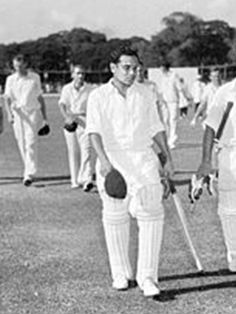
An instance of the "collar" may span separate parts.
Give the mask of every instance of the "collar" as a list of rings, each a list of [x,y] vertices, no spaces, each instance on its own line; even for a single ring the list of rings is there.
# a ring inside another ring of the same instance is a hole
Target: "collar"
[[[120,94],[119,90],[117,88],[114,84],[113,81],[114,81],[112,77],[108,82],[107,84],[108,90],[109,95],[111,93],[118,92]],[[137,88],[137,84],[139,83],[135,82],[127,89],[128,94],[129,93],[133,91]]]

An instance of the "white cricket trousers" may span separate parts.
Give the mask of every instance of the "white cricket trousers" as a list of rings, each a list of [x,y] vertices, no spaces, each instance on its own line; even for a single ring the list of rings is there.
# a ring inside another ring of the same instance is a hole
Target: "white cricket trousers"
[[[220,152],[219,155],[219,201],[218,210],[219,216],[221,220],[223,231],[225,243],[227,250],[227,255],[229,263],[232,259],[232,256],[236,261],[236,147],[223,148]]]
[[[24,112],[19,109],[13,109],[14,120],[13,127],[14,133],[20,152],[24,166],[24,180],[31,178],[35,175],[37,171],[38,153],[38,133],[37,135],[38,130],[39,110],[35,110],[29,113]]]
[[[124,176],[128,186],[128,195],[124,200],[120,200],[109,197],[106,193],[101,183],[101,176],[99,173],[99,166],[97,167],[98,187],[103,204],[103,224],[105,235],[112,278],[114,280],[118,277],[122,276],[128,279],[133,279],[134,277],[129,257],[130,215],[136,218],[139,230],[138,245],[137,272],[136,277],[138,284],[142,290],[145,279],[149,278],[157,283],[158,281],[158,274],[159,254],[161,245],[164,219],[164,212],[162,202],[162,186],[159,180],[157,157],[153,155],[153,152],[141,153],[118,153],[113,154],[118,163],[117,165],[114,159],[110,158],[112,163]],[[139,188],[133,189],[135,171],[141,175],[139,180],[147,181],[147,184],[143,185]],[[126,171],[130,171],[130,176]]]
[[[92,181],[92,178],[95,170],[94,161],[94,157],[91,142],[88,136],[85,132],[85,129],[79,126],[78,126],[75,132],[69,132],[64,129],[64,134],[66,142],[68,154],[69,165],[71,180],[71,184],[74,185],[87,183]]]
[[[167,114],[164,122],[167,127],[167,131],[168,141],[169,146],[172,147],[174,146],[177,139],[177,127],[178,109],[178,103],[174,102],[167,102],[168,112],[168,116]],[[168,121],[166,120],[167,118],[168,120]]]

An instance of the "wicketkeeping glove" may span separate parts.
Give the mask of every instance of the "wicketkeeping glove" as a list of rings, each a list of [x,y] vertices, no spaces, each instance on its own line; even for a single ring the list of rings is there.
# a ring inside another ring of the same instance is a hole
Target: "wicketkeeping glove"
[[[205,186],[210,196],[211,195],[215,195],[215,191],[213,183],[214,179],[214,175],[208,175],[208,176],[197,179],[196,175],[194,174],[191,179],[189,186],[189,198],[191,203],[193,203],[199,199],[203,191],[204,186]]]
[[[77,128],[77,124],[75,121],[71,123],[65,123],[64,125],[64,129],[68,131],[69,132],[75,132]]]
[[[38,132],[38,136],[45,136],[49,134],[50,132],[50,126],[48,124],[44,124],[44,126],[40,128]]]

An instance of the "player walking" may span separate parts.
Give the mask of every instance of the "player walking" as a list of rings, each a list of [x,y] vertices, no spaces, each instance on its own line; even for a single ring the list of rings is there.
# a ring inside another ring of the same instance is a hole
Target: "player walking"
[[[64,134],[67,146],[70,172],[71,178],[71,187],[75,188],[83,185],[83,190],[87,192],[93,187],[93,183],[94,163],[92,157],[92,149],[91,142],[88,136],[85,132],[85,128],[87,105],[88,97],[93,88],[93,87],[85,82],[85,71],[82,65],[75,64],[77,65],[72,65],[71,70],[72,81],[64,86],[62,90],[59,102],[59,107],[67,125],[74,123],[77,125],[76,129],[71,132],[65,128],[64,130]]]
[[[168,109],[168,116],[169,121],[165,121],[165,123],[168,129],[168,142],[170,149],[174,148],[178,137],[177,136],[176,130],[177,126],[178,110],[179,96],[179,79],[176,73],[171,69],[170,70],[170,65],[168,62],[164,62],[161,67],[162,77],[161,75],[161,80],[160,91],[167,105]]]
[[[191,122],[192,127],[193,126],[195,125],[197,120],[201,117],[201,121],[205,120],[210,110],[210,109],[214,96],[221,85],[221,81],[220,74],[219,70],[215,69],[212,69],[210,73],[210,83],[207,84],[205,88],[199,105]]]
[[[232,271],[236,271],[236,161],[236,122],[236,78],[234,80],[220,87],[216,93],[205,122],[206,126],[204,137],[203,146],[202,161],[197,173],[197,177],[200,178],[208,175],[211,171],[211,157],[214,138],[226,107],[229,102],[233,102],[233,106],[231,110],[220,141],[219,166],[219,194],[218,213],[221,220],[225,242],[227,250],[227,256],[229,268]]]
[[[30,186],[37,171],[37,158],[38,136],[38,123],[41,111],[43,119],[43,125],[47,125],[47,121],[45,103],[42,95],[41,84],[39,75],[27,69],[28,64],[24,55],[18,54],[13,59],[13,63],[14,73],[7,77],[5,88],[5,97],[6,109],[8,117],[8,121],[13,125],[14,134],[20,151],[24,166],[23,184],[26,186]]]
[[[165,136],[164,128],[159,118],[156,108],[156,96],[147,86],[134,82],[139,61],[137,53],[128,47],[120,47],[111,54],[110,67],[113,76],[111,80],[91,93],[88,104],[87,129],[98,156],[97,171],[97,180],[99,192],[103,203],[103,223],[113,282],[113,287],[118,290],[128,288],[129,281],[134,276],[129,259],[129,232],[130,214],[137,219],[139,230],[139,247],[137,267],[137,281],[145,296],[151,296],[159,294],[158,281],[158,269],[159,253],[161,244],[164,214],[162,203],[162,188],[159,175],[159,161],[152,148],[153,142],[159,145],[160,149],[167,158],[166,171],[173,175],[173,167]],[[128,186],[128,194],[124,200],[116,199],[108,196],[105,191],[104,184],[104,178],[115,167],[124,177]]]

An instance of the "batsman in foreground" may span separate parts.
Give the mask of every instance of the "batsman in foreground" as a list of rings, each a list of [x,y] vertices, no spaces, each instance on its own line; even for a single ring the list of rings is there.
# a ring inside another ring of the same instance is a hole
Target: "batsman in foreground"
[[[197,178],[202,178],[208,176],[211,172],[211,157],[215,136],[220,138],[218,146],[220,150],[218,157],[219,175],[219,197],[218,212],[222,225],[225,243],[226,244],[228,265],[230,271],[236,271],[236,136],[236,105],[236,79],[235,79],[219,88],[215,95],[205,122],[206,126],[203,143],[202,161],[197,173]],[[230,111],[225,108],[232,108]],[[222,117],[228,117],[223,120]],[[216,135],[221,132],[220,136]]]
[[[162,201],[163,188],[160,182],[159,167],[159,160],[152,147],[153,143],[157,144],[167,159],[164,170],[171,176],[173,175],[173,166],[167,143],[164,127],[161,122],[156,109],[156,96],[146,85],[135,82],[136,72],[139,65],[139,58],[136,52],[128,47],[123,46],[111,53],[110,68],[113,75],[110,81],[92,92],[89,98],[87,116],[87,129],[98,157],[97,168],[97,182],[100,196],[103,203],[103,223],[114,289],[123,290],[129,288],[129,283],[134,277],[129,258],[129,242],[130,214],[137,219],[139,230],[139,244],[136,281],[146,297],[151,297],[159,294],[160,290],[158,286],[158,267],[159,255],[162,239],[164,216]],[[106,177],[114,169],[118,170],[124,178],[127,185],[127,196],[123,199],[109,197],[105,187]]]

